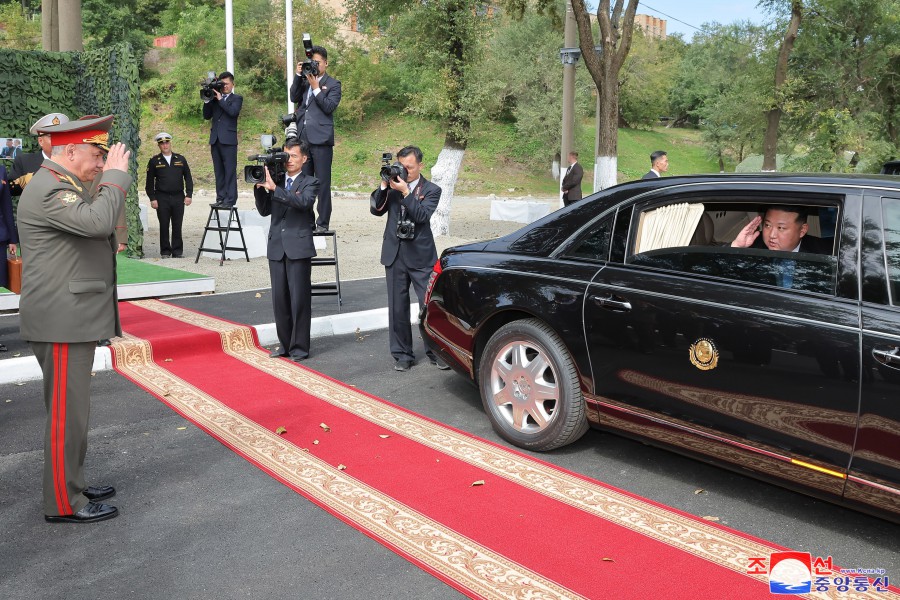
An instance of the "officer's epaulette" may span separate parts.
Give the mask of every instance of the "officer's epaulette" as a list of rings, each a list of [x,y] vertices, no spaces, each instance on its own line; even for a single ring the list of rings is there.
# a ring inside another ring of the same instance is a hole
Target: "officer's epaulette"
[[[82,192],[83,188],[77,181],[67,174],[56,170],[46,165],[42,164],[40,168],[47,169],[54,177],[58,181],[63,181],[68,183],[74,187],[78,192]]]

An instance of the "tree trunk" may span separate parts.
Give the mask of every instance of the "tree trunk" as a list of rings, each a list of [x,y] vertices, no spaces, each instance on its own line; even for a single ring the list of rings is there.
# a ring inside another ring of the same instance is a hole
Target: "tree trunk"
[[[440,187],[442,191],[438,206],[431,218],[430,225],[434,236],[450,235],[450,217],[452,201],[454,196],[455,187],[465,152],[465,144],[452,139],[449,134],[434,166],[431,170],[432,181]]]
[[[601,115],[598,134],[599,138],[598,149],[598,155],[595,160],[594,183],[595,191],[611,187],[617,183],[617,136],[618,114],[618,85],[605,85],[600,91],[600,107]]]
[[[802,17],[802,0],[791,0],[791,18],[780,50],[775,72],[775,80],[773,106],[767,113],[767,127],[764,138],[762,171],[777,171],[777,148],[780,120],[782,113],[783,98],[780,97],[787,77],[788,60],[797,36]]]

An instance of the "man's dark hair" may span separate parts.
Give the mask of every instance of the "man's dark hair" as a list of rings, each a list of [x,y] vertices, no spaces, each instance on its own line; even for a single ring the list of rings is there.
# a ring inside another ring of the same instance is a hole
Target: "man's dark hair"
[[[577,159],[578,159],[579,155],[578,152],[573,150],[569,152],[569,155]]]
[[[308,157],[310,151],[309,146],[307,142],[296,139],[292,139],[285,142],[284,147],[285,151],[291,148],[299,147],[301,154]]]
[[[327,61],[328,57],[327,56],[327,51],[324,47],[315,45],[311,47],[311,54],[319,54],[323,59]]]
[[[762,211],[764,215],[770,210],[777,210],[785,212],[798,214],[795,222],[801,225],[807,223],[808,219],[808,209],[800,206],[784,205],[772,205],[767,207]]]
[[[650,155],[651,167],[653,166],[656,161],[662,157],[667,155],[668,154],[664,151],[659,150],[651,153]]]
[[[421,150],[416,146],[409,145],[405,147],[398,151],[397,155],[398,159],[408,156],[412,154],[414,155],[418,163],[422,163],[423,159],[423,154]]]
[[[226,78],[230,79],[234,82],[234,76],[231,72],[227,71],[223,71],[219,76],[218,79],[226,79]]]

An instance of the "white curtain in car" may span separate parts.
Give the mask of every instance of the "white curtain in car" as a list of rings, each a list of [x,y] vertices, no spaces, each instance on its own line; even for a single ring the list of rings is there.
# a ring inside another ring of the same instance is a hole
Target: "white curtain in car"
[[[637,243],[636,254],[662,248],[688,246],[700,220],[704,212],[704,204],[696,204],[682,203],[665,206],[643,213],[640,218],[639,234]]]

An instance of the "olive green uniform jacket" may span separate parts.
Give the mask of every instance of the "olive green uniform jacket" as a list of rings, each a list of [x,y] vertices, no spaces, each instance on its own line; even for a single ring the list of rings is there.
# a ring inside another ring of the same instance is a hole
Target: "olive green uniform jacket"
[[[71,343],[96,341],[121,335],[116,292],[116,226],[119,215],[123,212],[126,193],[133,180],[128,173],[118,170],[102,171],[92,183],[84,183],[49,158],[30,181],[19,202],[18,219],[23,268],[20,308],[21,337],[26,341]]]

